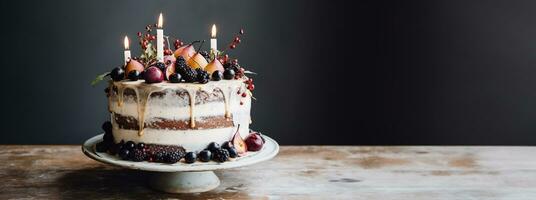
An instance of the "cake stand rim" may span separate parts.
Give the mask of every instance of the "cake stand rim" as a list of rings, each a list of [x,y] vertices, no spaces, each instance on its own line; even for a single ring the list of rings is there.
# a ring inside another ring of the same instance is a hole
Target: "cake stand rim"
[[[139,162],[125,161],[107,154],[106,158],[98,154],[103,155],[107,153],[97,153],[94,148],[94,146],[97,142],[102,141],[103,132],[86,140],[82,146],[82,152],[90,158],[99,162],[136,170],[156,172],[185,172],[206,171],[210,171],[234,168],[241,167],[254,164],[268,160],[276,156],[279,151],[279,146],[277,142],[264,134],[265,143],[262,149],[252,155],[248,155],[245,157],[241,157],[234,161],[230,161],[222,163],[217,163],[212,161],[207,163],[199,162],[192,164],[188,164],[181,162],[175,164],[171,164],[147,162]]]

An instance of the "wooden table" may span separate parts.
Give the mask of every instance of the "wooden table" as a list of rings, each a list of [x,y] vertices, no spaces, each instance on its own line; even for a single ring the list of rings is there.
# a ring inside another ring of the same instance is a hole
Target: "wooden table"
[[[100,199],[105,198],[116,199],[120,198],[149,199],[173,198],[184,199],[377,199],[536,199],[536,147],[398,147],[302,146],[283,146],[278,156],[272,160],[251,166],[217,172],[223,182],[219,188],[207,193],[180,195],[156,192],[147,187],[146,174],[139,171],[127,170],[109,166],[90,159],[83,155],[79,146],[8,146],[0,146],[0,199]]]

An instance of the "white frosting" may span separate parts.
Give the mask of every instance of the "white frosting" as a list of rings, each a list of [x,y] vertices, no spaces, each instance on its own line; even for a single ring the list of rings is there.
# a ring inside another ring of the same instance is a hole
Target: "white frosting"
[[[198,130],[174,130],[158,129],[146,128],[143,135],[139,136],[137,130],[131,130],[119,129],[114,127],[113,132],[116,144],[122,140],[126,141],[143,142],[149,144],[176,145],[181,145],[188,151],[200,151],[206,148],[210,142],[217,142],[221,144],[226,141],[231,140],[237,130],[236,127],[231,127],[214,129]],[[243,126],[241,124],[239,132],[242,138],[246,138],[249,134],[249,125]]]
[[[243,80],[224,80],[220,81],[212,81],[206,84],[189,84],[185,83],[177,84],[170,83],[146,84],[141,81],[127,82],[115,82],[112,84],[118,87],[118,94],[112,94],[109,99],[109,106],[113,127],[113,132],[116,143],[122,140],[155,144],[174,145],[181,145],[189,151],[198,151],[203,149],[211,142],[216,142],[220,143],[230,140],[240,123],[240,135],[244,138],[249,134],[249,130],[251,101],[251,96],[242,97],[241,94],[246,91]],[[175,130],[163,129],[143,128],[142,124],[150,122],[159,118],[174,120],[181,120],[190,119],[191,129],[185,130]],[[232,119],[234,126],[232,127],[209,129],[197,129],[195,123],[211,116],[224,116]],[[113,113],[136,118],[142,127],[141,131],[135,130],[120,129],[117,123],[114,119]],[[210,94],[215,90],[219,89],[223,94],[223,101],[211,101],[195,105],[192,100],[195,99],[197,91],[205,91]],[[137,98],[122,95],[127,87],[135,91]],[[154,92],[163,91],[170,90],[160,97],[149,97]],[[181,90],[186,91],[189,97],[179,96],[175,93]]]

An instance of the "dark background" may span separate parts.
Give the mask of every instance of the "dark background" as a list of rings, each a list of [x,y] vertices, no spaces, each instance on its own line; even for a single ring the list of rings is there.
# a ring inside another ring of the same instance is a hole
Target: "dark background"
[[[2,107],[2,144],[80,144],[86,139],[100,132],[101,123],[108,118],[103,84],[93,88],[88,84],[95,76],[122,64],[122,39],[126,33],[131,39],[148,24],[155,23],[159,12],[164,12],[165,32],[187,41],[208,39],[210,24],[217,23],[220,48],[232,39],[232,35],[243,26],[246,32],[241,45],[230,55],[238,57],[243,66],[260,74],[255,79],[257,100],[253,108],[253,127],[276,139],[282,144],[503,144],[536,145],[536,21],[536,1],[461,1],[455,0],[433,1],[355,1],[351,4],[336,0],[326,1],[292,0],[190,1],[57,1],[2,1],[0,7],[2,23],[1,37],[2,94],[0,99]],[[137,56],[139,47],[134,44],[133,54]]]

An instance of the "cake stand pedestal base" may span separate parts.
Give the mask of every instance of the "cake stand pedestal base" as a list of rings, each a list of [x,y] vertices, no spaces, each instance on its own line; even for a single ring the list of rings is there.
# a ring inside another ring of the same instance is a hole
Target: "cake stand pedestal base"
[[[149,183],[151,188],[161,191],[171,193],[195,193],[208,191],[213,189],[219,186],[220,181],[213,171],[201,171],[197,172],[155,172],[151,173],[150,181]]]
[[[196,162],[191,164],[187,164],[181,161],[173,164],[146,162],[148,161],[136,162],[122,160],[117,156],[109,154],[105,152],[96,152],[96,144],[102,141],[103,133],[86,140],[82,146],[83,153],[89,157],[100,162],[135,170],[147,171],[150,176],[149,185],[156,190],[171,193],[194,193],[205,192],[216,188],[220,184],[220,180],[213,171],[246,166],[268,160],[276,156],[279,150],[279,146],[276,141],[264,135],[265,142],[262,149],[256,152],[249,152],[245,155],[234,159],[231,161],[220,163],[212,161],[206,162]]]

